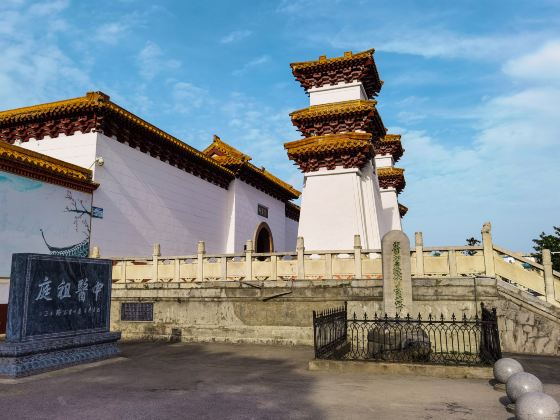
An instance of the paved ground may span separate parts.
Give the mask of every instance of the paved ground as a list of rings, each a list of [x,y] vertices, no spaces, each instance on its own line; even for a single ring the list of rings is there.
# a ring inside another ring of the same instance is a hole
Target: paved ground
[[[499,400],[503,394],[493,390],[486,380],[463,380],[389,375],[379,376],[352,373],[310,372],[305,368],[312,355],[311,348],[220,344],[142,344],[122,344],[123,359],[103,362],[88,368],[76,367],[21,380],[14,384],[0,381],[0,418],[11,419],[239,419],[404,419],[505,419],[512,418]],[[551,358],[540,358],[522,361],[529,372],[534,367],[547,384],[546,391],[560,400],[560,360]]]

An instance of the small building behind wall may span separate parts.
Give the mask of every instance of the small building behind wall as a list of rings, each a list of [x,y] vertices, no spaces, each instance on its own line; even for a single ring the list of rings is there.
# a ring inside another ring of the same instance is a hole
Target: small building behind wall
[[[299,192],[267,171],[252,164],[251,158],[216,137],[210,146],[202,152],[188,145],[112,102],[108,96],[100,92],[90,92],[83,97],[8,111],[0,112],[0,141],[91,169],[93,180],[100,186],[92,196],[96,216],[91,223],[91,244],[100,247],[102,256],[145,255],[151,252],[153,243],[160,243],[163,254],[170,255],[195,254],[197,241],[204,240],[207,253],[241,252],[247,240],[254,238],[258,228],[264,222],[269,226],[275,252],[295,248],[299,210],[291,201],[299,196]]]

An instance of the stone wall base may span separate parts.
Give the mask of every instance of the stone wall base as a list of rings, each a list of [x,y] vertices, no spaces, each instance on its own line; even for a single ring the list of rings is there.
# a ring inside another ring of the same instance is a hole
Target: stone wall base
[[[166,341],[252,343],[291,345],[313,345],[312,312],[341,306],[348,301],[348,317],[363,318],[365,312],[370,317],[384,315],[382,281],[372,279],[368,280],[341,280],[295,281],[292,288],[282,282],[272,281],[255,282],[253,287],[233,282],[206,282],[198,284],[189,284],[189,288],[170,288],[164,284],[144,285],[140,287],[114,288],[112,292],[111,329],[122,331],[124,340],[162,340]],[[453,313],[459,320],[465,313],[469,319],[480,313],[480,303],[497,308],[502,351],[506,352],[560,355],[560,310],[512,286],[488,277],[431,278],[413,278],[410,314],[414,319],[420,314],[424,320],[430,315],[450,319]],[[126,321],[121,319],[121,304],[127,302],[153,302],[153,321]]]
[[[69,366],[115,357],[120,353],[117,342],[120,338],[120,332],[108,332],[110,333],[87,334],[85,340],[54,339],[36,340],[26,343],[0,343],[0,375],[14,378],[32,375]],[[87,344],[79,344],[80,340]]]

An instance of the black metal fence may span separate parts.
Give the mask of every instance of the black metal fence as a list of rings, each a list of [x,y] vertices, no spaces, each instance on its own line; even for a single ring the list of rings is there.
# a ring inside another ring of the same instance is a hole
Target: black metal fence
[[[331,358],[336,356],[336,350],[342,346],[347,341],[347,302],[345,302],[343,307],[328,309],[319,313],[313,311],[314,340],[315,358]]]
[[[496,311],[487,309],[481,304],[481,318],[475,315],[474,319],[469,319],[464,315],[458,320],[453,313],[450,320],[445,320],[442,314],[438,319],[429,315],[425,320],[419,315],[415,318],[408,316],[391,318],[386,315],[382,317],[375,316],[369,320],[366,313],[362,319],[358,319],[355,314],[349,320],[347,316],[347,307],[345,303],[344,307],[328,310],[318,314],[314,312],[313,316],[315,348],[315,357],[320,359],[363,360],[395,362],[408,362],[453,365],[489,365],[501,357]]]

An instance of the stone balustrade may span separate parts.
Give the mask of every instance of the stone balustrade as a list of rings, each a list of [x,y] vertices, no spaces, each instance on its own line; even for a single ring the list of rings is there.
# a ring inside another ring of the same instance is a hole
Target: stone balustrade
[[[252,241],[247,241],[245,252],[234,254],[206,254],[204,241],[199,241],[196,255],[178,256],[162,256],[159,244],[154,245],[151,257],[113,257],[113,288],[146,288],[153,287],[182,288],[197,287],[200,283],[211,281],[245,283],[257,287],[259,281],[273,281],[286,282],[306,280],[317,281],[330,279],[341,280],[368,280],[383,279],[383,260],[381,250],[362,249],[359,235],[355,235],[354,249],[318,251],[305,249],[303,238],[298,238],[295,252],[255,253]],[[483,229],[483,241],[482,246],[424,247],[421,232],[416,233],[415,247],[411,247],[409,260],[401,263],[409,264],[412,278],[443,277],[496,276],[551,303],[560,305],[560,273],[552,270],[549,251],[545,249],[544,266],[492,244],[490,232]],[[94,246],[94,256],[99,256],[101,250]]]

